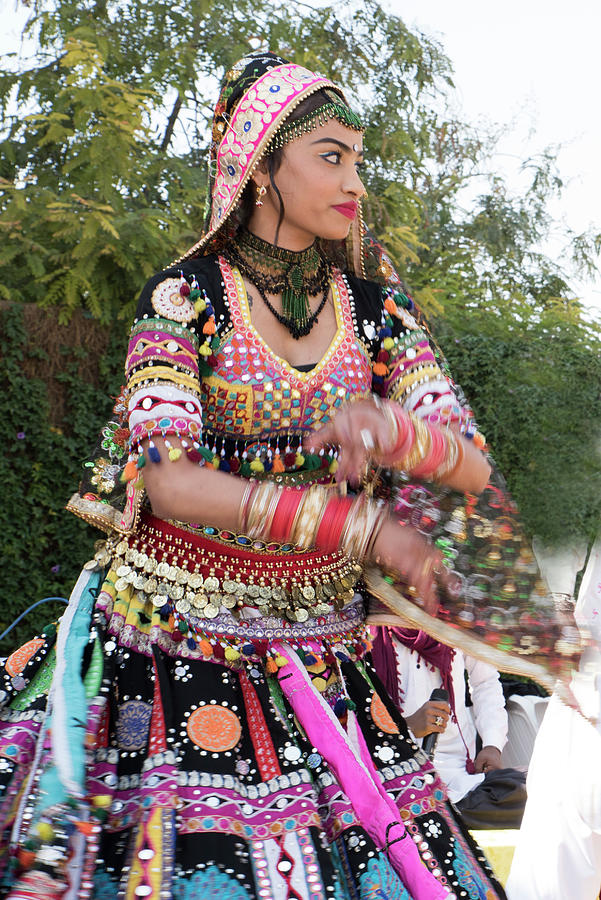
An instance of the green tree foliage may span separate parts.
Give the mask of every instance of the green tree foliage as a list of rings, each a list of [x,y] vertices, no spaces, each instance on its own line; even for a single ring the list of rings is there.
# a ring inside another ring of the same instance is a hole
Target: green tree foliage
[[[208,123],[222,73],[251,46],[261,44],[333,77],[362,111],[367,127],[367,221],[384,242],[426,313],[520,503],[527,526],[550,541],[592,533],[598,525],[599,483],[598,430],[601,390],[599,328],[584,319],[563,267],[539,250],[550,229],[547,204],[562,187],[552,154],[524,162],[525,190],[513,197],[491,163],[496,135],[475,131],[446,113],[453,72],[441,47],[388,13],[374,0],[349,0],[315,9],[298,0],[235,0],[30,0],[22,53],[8,54],[0,66],[0,298],[51,310],[61,326],[84,314],[104,325],[121,341],[140,285],[198,237],[203,215]],[[2,522],[12,573],[23,558],[21,575],[3,590],[22,609],[29,577],[34,596],[61,586],[43,588],[47,563],[29,561],[27,541],[35,532],[40,554],[59,563],[65,533],[78,558],[88,556],[89,536],[67,530],[59,506],[75,485],[86,437],[90,444],[119,376],[113,355],[104,365],[108,390],[65,348],[65,376],[73,380],[63,409],[51,411],[57,375],[37,378],[14,357],[15,323],[4,348],[5,419],[12,429],[0,471],[3,492],[18,488],[6,507],[19,523],[15,532]],[[594,269],[600,241],[587,235],[567,235],[567,248],[582,271]],[[14,436],[23,430],[37,437],[26,446]],[[28,486],[26,505],[21,500],[23,483]]]

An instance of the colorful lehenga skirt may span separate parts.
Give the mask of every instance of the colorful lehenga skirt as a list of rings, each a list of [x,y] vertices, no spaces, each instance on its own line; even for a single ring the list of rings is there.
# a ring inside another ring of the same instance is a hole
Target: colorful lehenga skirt
[[[412,897],[377,837],[356,793],[360,778],[369,778],[370,789],[385,791],[401,824],[437,883],[457,898],[492,900],[505,894],[447,800],[444,788],[424,752],[417,748],[371,667],[359,573],[346,559],[272,545],[250,545],[246,539],[208,529],[181,528],[146,516],[135,534],[109,541],[80,579],[62,621],[12,654],[4,664],[0,721],[1,897],[137,898],[319,900],[398,900]],[[355,757],[342,783],[336,756],[351,732],[355,735]],[[309,715],[295,695],[294,677],[317,713]],[[286,666],[296,666],[291,682],[285,681]]]

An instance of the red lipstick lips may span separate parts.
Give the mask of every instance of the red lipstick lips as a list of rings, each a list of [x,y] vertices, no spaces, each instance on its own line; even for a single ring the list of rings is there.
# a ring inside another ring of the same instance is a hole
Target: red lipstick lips
[[[333,210],[334,209],[346,217],[350,219],[355,219],[357,212],[357,204],[354,202],[349,202],[347,203],[333,206]]]

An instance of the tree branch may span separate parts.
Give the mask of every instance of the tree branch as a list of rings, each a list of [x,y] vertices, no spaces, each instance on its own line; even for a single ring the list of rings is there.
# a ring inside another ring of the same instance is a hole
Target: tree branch
[[[175,100],[174,105],[168,120],[166,130],[159,149],[163,152],[167,150],[171,140],[176,122],[182,105],[182,101],[179,91]]]

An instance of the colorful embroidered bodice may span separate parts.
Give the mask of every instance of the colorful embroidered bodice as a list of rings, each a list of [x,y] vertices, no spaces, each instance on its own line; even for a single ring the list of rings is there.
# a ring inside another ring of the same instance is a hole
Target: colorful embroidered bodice
[[[202,380],[201,389],[204,428],[214,435],[234,439],[241,438],[264,442],[276,437],[285,437],[288,444],[292,437],[314,429],[328,420],[343,403],[354,397],[367,395],[371,388],[371,361],[368,347],[356,337],[349,287],[340,273],[335,270],[331,287],[338,328],[325,355],[310,372],[301,372],[273,352],[252,326],[248,301],[243,281],[239,271],[220,258],[231,325],[221,337],[215,355],[217,363],[211,374]]]

